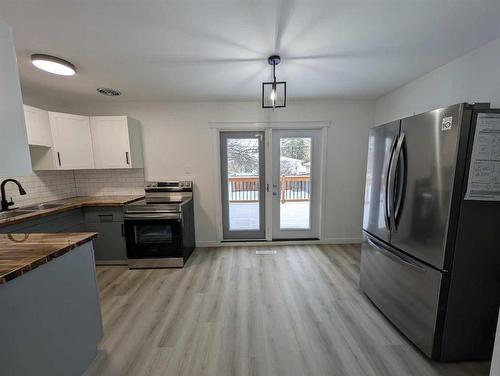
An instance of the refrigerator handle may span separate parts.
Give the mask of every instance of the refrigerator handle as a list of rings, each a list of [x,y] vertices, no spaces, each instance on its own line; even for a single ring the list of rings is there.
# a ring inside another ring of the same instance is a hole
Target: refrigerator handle
[[[367,240],[370,245],[377,251],[396,262],[411,268],[422,273],[426,273],[426,269],[422,267],[416,263],[410,260],[411,259],[404,258],[393,252],[387,249],[381,244],[380,244],[367,235]]]
[[[396,204],[395,200],[396,178],[397,166],[398,166],[405,137],[405,133],[401,133],[397,142],[395,150],[391,158],[390,169],[389,168],[388,188],[387,192],[388,200],[389,216],[390,224],[392,229],[396,229]]]
[[[385,191],[384,219],[385,221],[386,229],[390,231],[391,230],[389,202],[390,198],[389,190],[390,188],[389,181],[390,171],[391,173],[392,160],[397,142],[398,136],[395,136],[392,141],[390,148],[389,161],[387,168],[386,174]]]
[[[407,178],[406,169],[406,155],[404,145],[404,134],[401,148],[399,152],[398,169],[396,175],[395,188],[395,206],[394,217],[396,225],[398,225],[401,211],[403,206],[403,200],[405,192],[406,186],[406,176]]]

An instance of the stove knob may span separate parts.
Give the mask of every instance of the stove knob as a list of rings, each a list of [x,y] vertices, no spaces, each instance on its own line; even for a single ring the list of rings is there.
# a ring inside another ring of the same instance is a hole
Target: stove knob
[[[180,188],[184,187],[184,183],[180,182],[182,183],[179,183],[179,187],[182,187]]]

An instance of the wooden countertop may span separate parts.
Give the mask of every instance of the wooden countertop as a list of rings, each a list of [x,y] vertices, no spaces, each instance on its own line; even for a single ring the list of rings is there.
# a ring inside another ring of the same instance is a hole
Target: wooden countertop
[[[45,204],[63,204],[55,208],[51,208],[30,212],[13,217],[10,218],[0,219],[0,227],[2,226],[14,224],[62,212],[83,207],[100,207],[121,206],[141,199],[145,196],[133,195],[125,195],[121,196],[107,196],[85,197],[77,197],[53,201],[42,203]]]
[[[32,270],[44,264],[97,237],[97,233],[93,232],[87,232],[83,233],[62,233],[0,234],[0,284],[3,284]]]

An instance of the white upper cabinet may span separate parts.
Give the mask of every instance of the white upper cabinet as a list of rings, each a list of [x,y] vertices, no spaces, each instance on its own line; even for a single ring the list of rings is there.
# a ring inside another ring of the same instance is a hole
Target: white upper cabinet
[[[92,144],[89,117],[62,113],[49,112],[49,116],[53,143],[53,151],[52,155],[57,169],[90,169],[94,168]]]
[[[143,168],[142,138],[141,125],[137,120],[124,116],[102,116],[92,117],[61,113],[47,111],[29,106],[25,106],[26,126],[30,148],[33,170],[103,169],[126,168]]]
[[[24,108],[26,127],[29,145],[35,146],[39,146],[50,147],[53,145],[48,111],[25,105]]]
[[[14,176],[31,175],[32,171],[25,124],[22,98],[15,49],[11,30],[6,24],[0,21],[0,176]]]
[[[99,116],[90,118],[90,123],[92,136],[95,168],[143,168],[142,137],[140,124],[137,120],[124,116]]]

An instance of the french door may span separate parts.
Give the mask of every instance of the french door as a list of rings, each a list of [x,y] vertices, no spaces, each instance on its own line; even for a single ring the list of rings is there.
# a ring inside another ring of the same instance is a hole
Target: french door
[[[264,131],[250,132],[244,132],[220,132],[222,206],[223,236],[224,240],[232,240],[265,239],[265,184]]]
[[[273,130],[272,136],[272,240],[289,239],[319,239],[319,216],[320,202],[322,162],[321,149],[321,130]]]
[[[222,232],[223,240],[272,240],[299,239],[318,239],[320,231],[320,205],[322,162],[322,130],[281,130],[270,129],[266,131],[234,131],[220,132],[220,150],[222,209]],[[266,137],[272,141],[266,144]],[[269,204],[265,205],[267,197]]]

